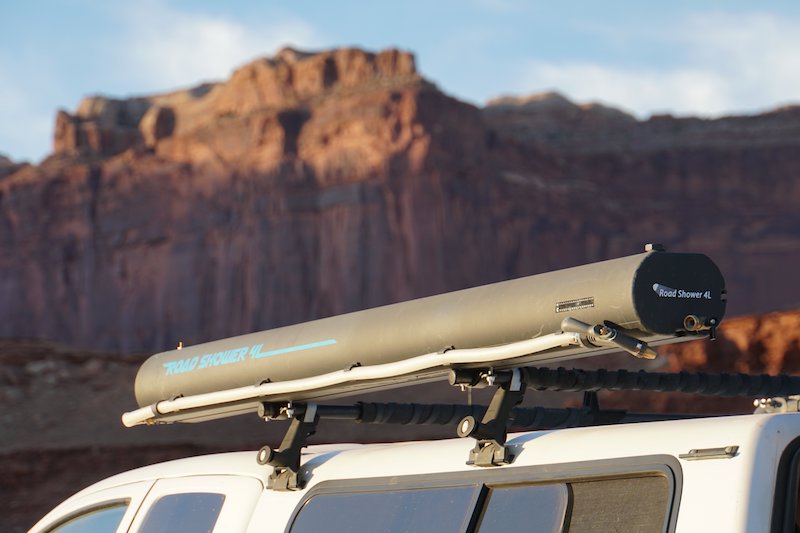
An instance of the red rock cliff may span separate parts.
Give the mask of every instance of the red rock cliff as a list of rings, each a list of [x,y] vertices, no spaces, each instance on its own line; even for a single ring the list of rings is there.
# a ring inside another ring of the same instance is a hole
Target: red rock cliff
[[[757,116],[707,120],[658,117],[643,122],[601,106],[578,106],[557,95],[501,100],[482,110],[450,98],[417,74],[411,54],[392,50],[377,53],[346,49],[310,54],[286,50],[238,69],[228,81],[173,93],[121,100],[93,96],[83,101],[75,113],[58,113],[53,155],[37,167],[25,166],[0,175],[0,336],[37,336],[110,350],[161,350],[181,341],[193,343],[493,281],[638,252],[645,242],[662,241],[669,249],[705,252],[719,263],[728,280],[731,310],[734,314],[795,306],[800,299],[800,283],[794,273],[800,257],[800,181],[800,112],[791,108]]]

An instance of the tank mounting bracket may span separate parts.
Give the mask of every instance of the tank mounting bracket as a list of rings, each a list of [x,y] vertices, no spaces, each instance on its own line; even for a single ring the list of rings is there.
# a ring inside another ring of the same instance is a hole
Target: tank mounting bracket
[[[259,409],[259,415],[266,419],[279,418],[291,418],[291,422],[279,448],[275,450],[268,446],[264,446],[258,451],[257,460],[259,464],[273,466],[273,471],[268,480],[268,488],[278,491],[287,491],[302,490],[305,482],[300,475],[301,450],[307,443],[307,438],[314,434],[320,417],[317,411],[317,405],[313,403],[296,405],[289,403],[281,407],[268,403],[263,403]]]
[[[460,437],[472,437],[477,441],[475,446],[470,452],[467,464],[482,467],[496,466],[511,463],[513,459],[513,455],[505,444],[506,443],[509,421],[512,415],[512,409],[521,403],[526,389],[522,372],[518,369],[496,372],[490,369],[486,371],[453,370],[450,377],[451,384],[462,386],[479,386],[484,383],[497,386],[495,393],[480,422],[474,416],[466,416],[459,423],[457,432]]]

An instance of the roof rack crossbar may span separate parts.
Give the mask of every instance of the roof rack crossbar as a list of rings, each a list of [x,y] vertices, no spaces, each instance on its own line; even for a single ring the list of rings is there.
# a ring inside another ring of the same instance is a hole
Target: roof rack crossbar
[[[358,402],[352,405],[316,405],[319,420],[348,420],[364,424],[409,425],[456,425],[469,415],[480,419],[489,406],[481,405],[446,404],[393,403]],[[508,427],[527,430],[550,429],[651,421],[675,420],[708,416],[704,414],[666,413],[633,413],[622,410],[596,409],[589,407],[566,407],[562,408],[536,406],[534,407],[514,407],[510,414]],[[304,404],[295,404],[296,416],[305,410]],[[285,406],[285,404],[267,404],[278,406]]]
[[[760,397],[787,396],[800,393],[800,377],[783,374],[774,376],[762,374],[752,375],[737,373],[692,373],[688,372],[662,373],[644,371],[610,370],[595,370],[527,367],[523,369],[528,389],[541,390],[572,392],[606,390],[619,391],[628,390],[658,392],[676,392],[717,396],[749,396]]]
[[[453,404],[384,403],[358,402],[359,416],[356,421],[360,423],[373,424],[429,425],[454,425],[467,416],[481,417],[487,406],[479,405]],[[330,406],[321,406],[326,408]]]

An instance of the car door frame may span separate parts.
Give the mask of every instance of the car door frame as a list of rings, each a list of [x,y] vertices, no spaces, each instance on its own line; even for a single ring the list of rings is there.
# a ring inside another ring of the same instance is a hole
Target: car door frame
[[[50,531],[55,528],[77,518],[89,512],[109,504],[128,500],[127,508],[117,528],[115,533],[126,533],[135,519],[139,509],[146,498],[150,490],[155,485],[155,480],[145,480],[102,489],[84,494],[80,494],[64,502],[52,510],[31,529],[31,533],[41,533]]]

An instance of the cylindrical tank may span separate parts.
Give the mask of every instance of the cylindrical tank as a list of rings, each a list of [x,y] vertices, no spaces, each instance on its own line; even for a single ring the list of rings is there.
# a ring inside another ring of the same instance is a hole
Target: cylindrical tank
[[[718,324],[725,311],[725,282],[717,266],[706,255],[655,251],[507,281],[235,337],[155,354],[141,366],[136,378],[135,395],[141,408],[162,400],[251,385],[309,377],[352,367],[387,363],[455,347],[459,349],[492,346],[524,340],[560,331],[561,321],[568,316],[592,324],[612,324],[645,341],[652,342],[683,335],[706,335],[707,325]]]

